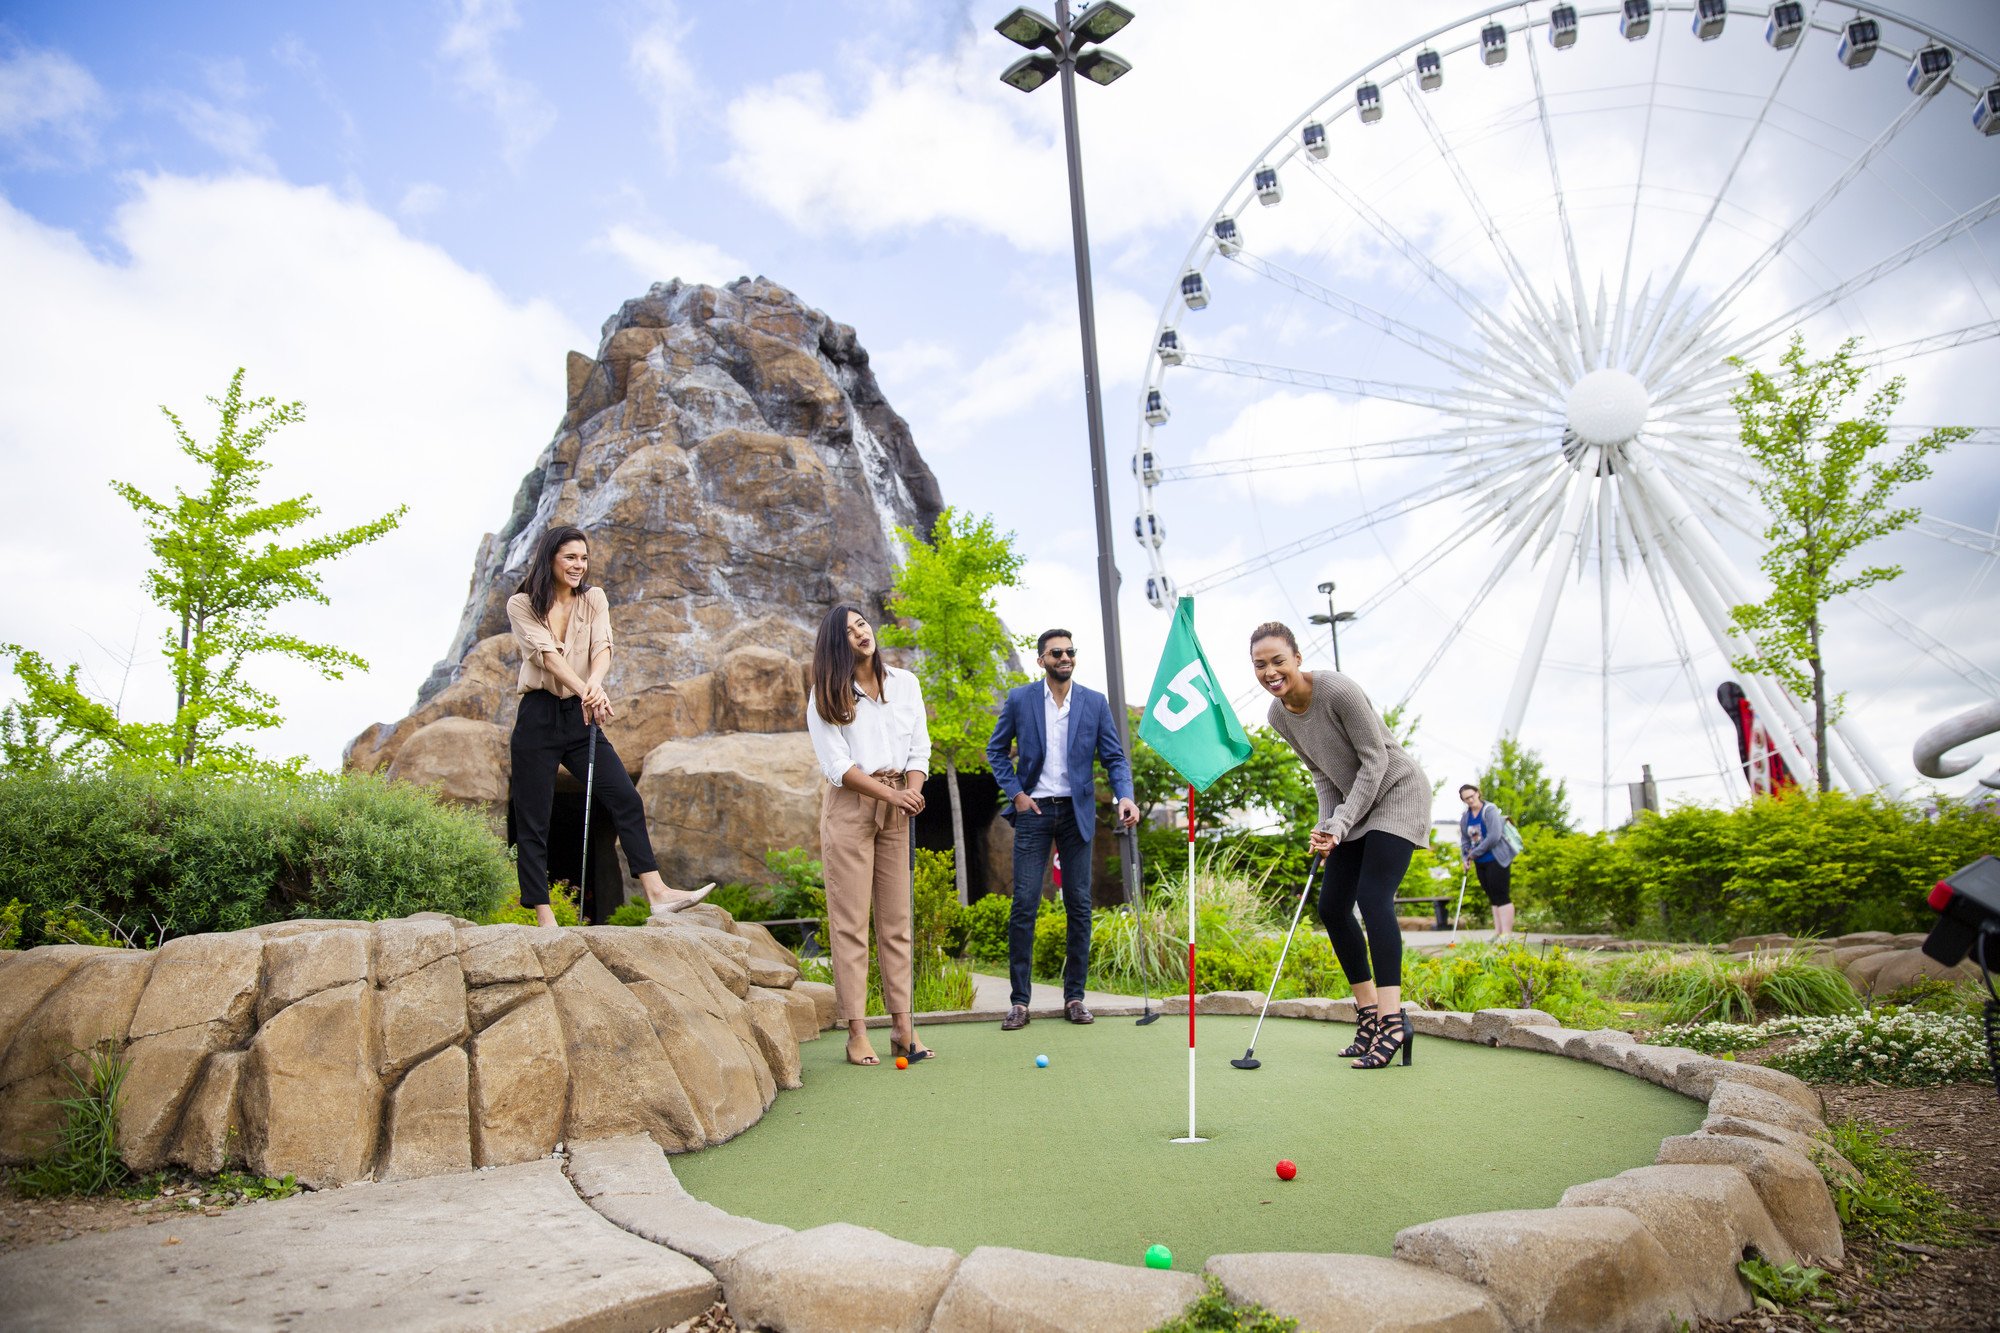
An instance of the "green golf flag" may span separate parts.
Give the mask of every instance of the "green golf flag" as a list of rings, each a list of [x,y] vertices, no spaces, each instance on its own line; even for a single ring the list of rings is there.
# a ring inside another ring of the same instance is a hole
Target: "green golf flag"
[[[1140,728],[1140,736],[1198,790],[1206,791],[1218,778],[1250,757],[1251,745],[1241,724],[1216,683],[1195,632],[1193,598],[1185,595],[1178,602],[1174,623],[1157,669]]]

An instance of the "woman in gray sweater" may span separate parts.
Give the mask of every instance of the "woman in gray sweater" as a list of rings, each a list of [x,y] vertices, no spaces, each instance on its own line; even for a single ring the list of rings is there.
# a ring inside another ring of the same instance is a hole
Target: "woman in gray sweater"
[[[1393,900],[1413,855],[1429,838],[1431,786],[1420,768],[1395,740],[1359,685],[1336,671],[1305,671],[1293,631],[1280,622],[1269,622],[1252,631],[1251,658],[1259,682],[1273,698],[1267,720],[1307,765],[1318,794],[1318,821],[1309,839],[1312,852],[1326,856],[1318,907],[1340,965],[1352,985],[1360,1022],[1356,1042],[1341,1054],[1355,1057],[1353,1068],[1374,1069],[1390,1065],[1400,1050],[1402,1064],[1409,1065],[1414,1034],[1400,1001],[1401,937]],[[1354,922],[1358,905],[1363,923]]]

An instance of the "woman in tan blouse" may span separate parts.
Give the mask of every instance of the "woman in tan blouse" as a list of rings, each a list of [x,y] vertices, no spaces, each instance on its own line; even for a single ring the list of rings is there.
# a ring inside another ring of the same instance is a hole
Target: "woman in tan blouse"
[[[522,696],[511,743],[512,800],[521,904],[532,907],[540,926],[555,927],[548,886],[548,836],[557,763],[584,778],[591,728],[617,714],[602,684],[610,669],[613,639],[606,595],[589,583],[588,537],[579,527],[554,527],[542,536],[522,588],[506,603],[510,622],[524,657],[517,684]],[[611,817],[631,871],[638,877],[658,918],[702,899],[713,885],[691,894],[667,888],[659,874],[638,792],[610,742],[600,734],[596,743],[598,759],[594,801]]]

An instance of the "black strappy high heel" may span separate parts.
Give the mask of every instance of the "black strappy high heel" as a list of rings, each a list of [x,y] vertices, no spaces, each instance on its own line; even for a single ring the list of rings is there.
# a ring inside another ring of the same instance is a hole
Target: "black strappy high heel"
[[[1373,1006],[1360,1006],[1357,1010],[1357,1029],[1355,1040],[1339,1053],[1339,1057],[1351,1059],[1366,1053],[1373,1046],[1377,1025],[1377,1008]]]
[[[1374,1043],[1362,1057],[1352,1063],[1351,1067],[1358,1069],[1380,1069],[1394,1062],[1397,1052],[1401,1051],[1401,1063],[1406,1066],[1410,1065],[1415,1034],[1408,1011],[1401,1011],[1398,1015],[1378,1022]]]

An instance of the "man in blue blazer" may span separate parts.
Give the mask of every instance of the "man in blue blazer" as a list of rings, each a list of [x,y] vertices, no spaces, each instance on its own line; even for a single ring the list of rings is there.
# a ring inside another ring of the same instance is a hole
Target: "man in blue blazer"
[[[1067,922],[1067,951],[1063,979],[1066,1019],[1083,1025],[1095,1021],[1083,1002],[1092,924],[1091,851],[1095,820],[1093,758],[1103,764],[1116,796],[1120,828],[1138,823],[1130,768],[1105,695],[1072,683],[1076,653],[1070,632],[1053,628],[1039,635],[1037,649],[1044,680],[1009,691],[986,749],[990,766],[1010,805],[1001,812],[1014,825],[1013,896],[1009,935],[1011,998],[1002,1030],[1017,1031],[1028,1023],[1034,932],[1042,882],[1052,845],[1059,851]]]

